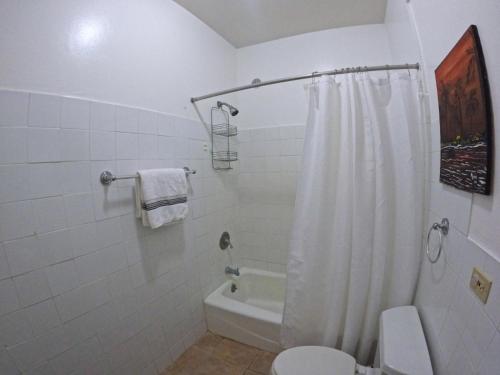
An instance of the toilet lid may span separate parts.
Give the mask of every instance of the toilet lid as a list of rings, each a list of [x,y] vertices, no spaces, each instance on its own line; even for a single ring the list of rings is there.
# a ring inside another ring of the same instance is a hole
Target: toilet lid
[[[303,346],[286,350],[279,354],[274,361],[272,368],[273,374],[278,375],[354,375],[356,363],[353,357],[341,351],[326,347],[316,346]]]

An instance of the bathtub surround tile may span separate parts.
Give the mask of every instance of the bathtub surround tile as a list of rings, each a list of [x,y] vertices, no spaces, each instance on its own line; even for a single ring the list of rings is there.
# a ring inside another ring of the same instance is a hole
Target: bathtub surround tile
[[[240,167],[237,184],[239,193],[237,218],[238,224],[238,230],[235,237],[239,238],[240,242],[235,252],[237,261],[246,266],[279,272],[284,272],[286,265],[288,243],[287,239],[293,220],[293,210],[295,203],[295,193],[302,152],[302,141],[305,126],[279,126],[281,127],[243,130],[238,135],[240,160]]]

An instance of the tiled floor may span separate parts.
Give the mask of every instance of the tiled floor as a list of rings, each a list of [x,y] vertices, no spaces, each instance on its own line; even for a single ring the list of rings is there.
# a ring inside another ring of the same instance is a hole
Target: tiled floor
[[[263,351],[259,349],[224,338],[211,333],[208,333],[192,346],[167,369],[162,375],[269,375],[270,368],[276,354]]]

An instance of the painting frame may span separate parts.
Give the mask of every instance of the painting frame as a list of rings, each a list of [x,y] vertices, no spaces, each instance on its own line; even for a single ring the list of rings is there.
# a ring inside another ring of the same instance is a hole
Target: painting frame
[[[487,195],[491,194],[493,153],[493,118],[490,91],[484,57],[477,27],[471,25],[444,59],[435,70],[439,106],[440,142],[441,161],[440,168],[440,182],[468,192]]]

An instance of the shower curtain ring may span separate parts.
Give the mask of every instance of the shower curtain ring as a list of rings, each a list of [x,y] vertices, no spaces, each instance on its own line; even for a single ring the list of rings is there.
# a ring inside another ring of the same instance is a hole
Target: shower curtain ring
[[[311,84],[314,85],[316,81],[316,74],[319,72],[317,71],[313,71],[312,74],[312,79]]]

